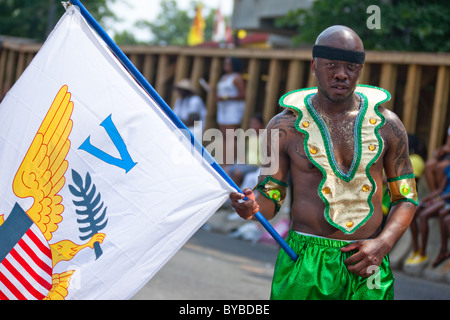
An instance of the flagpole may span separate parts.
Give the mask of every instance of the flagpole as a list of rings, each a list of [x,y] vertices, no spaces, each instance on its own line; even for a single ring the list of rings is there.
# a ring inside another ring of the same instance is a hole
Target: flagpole
[[[203,156],[207,156],[210,164],[222,177],[225,180],[238,191],[242,193],[240,189],[230,177],[225,172],[209,154],[197,140],[191,132],[179,118],[175,114],[171,108],[167,104],[150,84],[147,80],[133,64],[95,19],[82,4],[79,0],[71,0],[67,3],[77,6],[79,9],[81,14],[102,39],[121,62],[136,80],[160,107],[176,126],[184,131],[189,133],[191,142],[200,151]],[[298,256],[260,212],[258,212],[255,216],[263,226],[289,256],[293,261],[297,260]]]

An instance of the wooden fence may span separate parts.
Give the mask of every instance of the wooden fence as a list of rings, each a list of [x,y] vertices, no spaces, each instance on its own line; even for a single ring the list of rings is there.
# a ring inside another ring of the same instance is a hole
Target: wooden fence
[[[176,82],[184,78],[191,78],[207,106],[207,119],[206,128],[216,127],[216,106],[214,94],[203,89],[198,81],[202,78],[213,88],[222,74],[222,65],[225,57],[234,56],[243,60],[246,84],[246,109],[242,125],[246,130],[251,115],[257,112],[262,114],[266,122],[281,110],[277,101],[284,93],[298,88],[315,86],[315,80],[310,69],[311,49],[278,50],[274,49],[247,49],[243,48],[233,49],[181,47],[125,46],[121,48],[134,64],[168,104],[173,106],[177,94],[173,89]],[[428,157],[439,146],[444,143],[447,128],[450,123],[449,99],[450,79],[450,53],[422,53],[368,52],[366,54],[366,62],[361,76],[360,83],[382,87],[390,92],[392,96],[391,100],[385,105],[396,113],[402,120],[408,132],[417,136],[426,145]],[[5,94],[18,78],[39,49],[41,44],[26,44],[15,41],[4,41],[1,48],[0,61],[0,93]]]

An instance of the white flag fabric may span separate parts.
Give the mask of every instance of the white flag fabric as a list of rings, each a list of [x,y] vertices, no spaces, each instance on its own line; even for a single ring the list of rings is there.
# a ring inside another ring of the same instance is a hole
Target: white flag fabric
[[[70,6],[29,66],[5,97],[0,106],[0,252],[0,299],[127,299],[132,297],[220,207],[234,189],[201,157],[199,152],[154,101],[135,81],[86,22],[76,7]]]

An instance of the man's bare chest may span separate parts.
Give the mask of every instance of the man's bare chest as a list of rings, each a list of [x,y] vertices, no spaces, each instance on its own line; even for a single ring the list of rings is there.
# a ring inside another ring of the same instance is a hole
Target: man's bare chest
[[[343,172],[348,172],[353,161],[354,155],[354,151],[355,139],[357,139],[354,134],[354,130],[355,116],[351,116],[344,119],[325,121],[325,130],[327,130],[329,135],[330,145],[330,150],[333,154],[337,164]]]
[[[325,217],[330,224],[347,233],[352,233],[365,223],[373,213],[373,207],[371,199],[378,187],[370,174],[370,167],[378,161],[383,153],[383,140],[378,132],[384,123],[384,119],[377,109],[377,104],[389,97],[384,91],[374,88],[362,87],[359,93],[361,100],[361,107],[352,116],[327,118],[315,108],[311,102],[311,98],[314,93],[314,89],[307,89],[290,93],[282,97],[282,105],[288,107],[297,112],[296,130],[302,134],[295,148],[299,156],[298,161],[292,161],[293,167],[302,171],[307,171],[306,164],[315,166],[317,170],[311,168],[310,174],[316,173],[322,175],[320,182],[316,185],[318,194],[325,204]],[[306,175],[304,181],[312,185],[312,175]]]
[[[332,147],[330,149],[333,153],[336,163],[344,172],[348,172],[354,159],[354,147],[355,139],[352,128],[347,131],[338,126],[331,126],[328,130],[332,133],[331,142]],[[289,155],[292,169],[296,169],[303,172],[308,173],[317,171],[320,172],[312,162],[306,153],[304,144],[305,142],[305,134],[298,132],[293,132],[291,142],[290,140]]]

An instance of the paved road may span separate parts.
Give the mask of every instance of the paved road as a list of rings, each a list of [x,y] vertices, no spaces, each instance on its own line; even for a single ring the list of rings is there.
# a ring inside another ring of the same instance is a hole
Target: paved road
[[[279,249],[272,246],[251,243],[246,241],[233,239],[220,234],[199,230],[183,247],[134,297],[135,300],[266,300],[270,298],[270,287],[275,260]],[[395,272],[396,279],[395,292],[395,298],[401,300],[450,300],[450,285],[427,281],[407,276],[401,273]]]

